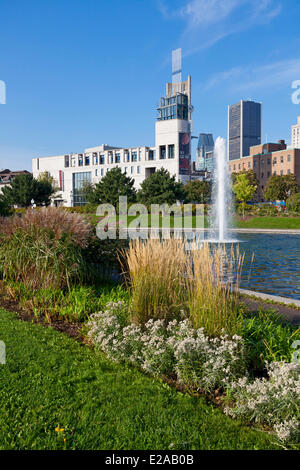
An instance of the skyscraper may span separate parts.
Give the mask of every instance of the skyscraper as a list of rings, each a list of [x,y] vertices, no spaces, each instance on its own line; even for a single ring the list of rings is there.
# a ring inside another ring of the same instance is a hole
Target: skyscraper
[[[228,107],[228,156],[229,160],[233,160],[248,156],[250,147],[261,144],[262,130],[262,104],[252,101],[244,101],[242,100],[238,103]]]
[[[201,171],[213,172],[214,168],[214,141],[213,136],[214,135],[210,134],[200,133],[198,143],[196,151],[196,170]]]

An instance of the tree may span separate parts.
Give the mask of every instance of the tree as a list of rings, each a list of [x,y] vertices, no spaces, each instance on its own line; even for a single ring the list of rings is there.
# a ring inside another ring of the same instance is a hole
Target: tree
[[[27,207],[31,205],[32,198],[36,203],[45,203],[46,205],[50,204],[51,196],[55,191],[52,186],[49,182],[44,180],[40,181],[33,178],[32,174],[20,174],[15,177],[9,186],[4,187],[2,192],[1,199],[4,203],[10,206],[15,205],[23,207]]]
[[[0,199],[0,216],[3,217],[10,215],[10,209],[6,201]]]
[[[93,185],[88,184],[83,187],[82,192],[87,201],[92,204],[100,204],[107,203],[111,204],[115,207],[118,207],[120,196],[127,196],[128,202],[136,202],[136,191],[134,187],[134,180],[121,171],[119,166],[108,171],[101,181],[93,186]]]
[[[257,176],[254,170],[252,169],[248,169],[250,170],[243,170],[240,172],[231,174],[232,182],[233,186],[236,182],[237,176],[243,174],[245,174],[246,175],[249,182],[249,184],[258,186],[259,182],[258,181]]]
[[[289,212],[293,212],[300,213],[300,193],[296,193],[287,199],[286,204],[287,209]]]
[[[257,188],[257,186],[249,183],[249,179],[245,173],[241,173],[236,176],[236,181],[234,185],[233,184],[233,189],[237,200],[241,202],[242,202],[243,208],[243,219],[245,216],[245,208],[246,202],[252,200]]]
[[[206,204],[210,202],[211,198],[211,185],[209,182],[205,181],[196,180],[187,183],[184,188],[186,196],[186,200],[187,202],[198,203],[202,203]]]
[[[268,181],[264,193],[264,199],[269,201],[282,200],[286,200],[292,195],[297,193],[299,189],[296,177],[292,173],[291,174],[281,176],[277,175],[273,175]]]
[[[182,183],[176,182],[175,176],[171,177],[169,172],[166,169],[162,168],[161,169],[152,174],[141,183],[141,188],[138,192],[138,201],[143,204],[149,205],[154,204],[158,204],[160,205],[165,203],[171,205],[178,201],[183,201],[185,198],[185,194],[184,187]]]

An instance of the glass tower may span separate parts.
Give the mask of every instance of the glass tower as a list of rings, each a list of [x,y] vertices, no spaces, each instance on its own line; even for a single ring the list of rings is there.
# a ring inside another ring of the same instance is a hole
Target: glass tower
[[[229,160],[233,160],[248,156],[250,147],[261,144],[262,128],[262,104],[252,101],[243,101],[243,100],[238,103],[228,107],[228,150]]]
[[[208,134],[200,133],[198,143],[196,151],[196,170],[201,171],[213,172],[214,168],[214,140],[212,134]]]

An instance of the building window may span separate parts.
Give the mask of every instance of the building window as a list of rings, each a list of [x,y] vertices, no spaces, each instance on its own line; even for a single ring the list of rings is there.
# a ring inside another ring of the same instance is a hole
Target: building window
[[[133,152],[132,153],[132,162],[137,162],[137,152],[135,151]]]
[[[284,163],[284,156],[281,156],[281,163]]]
[[[175,148],[174,144],[170,145],[168,147],[168,157],[169,159],[173,159],[175,155]]]
[[[96,178],[98,175],[98,170],[96,168],[95,173]]]
[[[127,167],[124,167],[124,173],[127,174]]]
[[[86,155],[88,156],[85,156],[85,166],[89,166],[90,164],[90,156]]]
[[[270,171],[268,171],[267,176],[269,179],[270,175]]]
[[[251,168],[251,162],[249,160],[248,164],[248,168]]]
[[[166,146],[160,146],[160,156],[159,154],[160,159],[165,159],[166,157]]]
[[[97,154],[93,154],[93,165],[98,165],[98,155]]]
[[[289,162],[291,162],[291,155],[288,155],[287,160]]]
[[[135,167],[131,166],[131,174],[135,173],[134,172],[134,168]]]
[[[256,161],[254,161],[253,164],[253,168],[256,168]]]
[[[137,174],[140,174],[140,166],[137,166]]]
[[[283,170],[281,170],[280,173],[281,176],[283,176]]]
[[[289,168],[287,172],[289,174],[291,174],[291,170]]]
[[[121,157],[120,158],[120,153],[117,153],[115,157],[115,161],[116,163],[120,163]]]
[[[154,152],[153,150],[149,150],[148,159],[148,160],[153,161],[151,160],[155,160]]]
[[[276,176],[277,174],[276,170],[275,172],[274,170],[273,175]]]
[[[269,166],[271,164],[271,160],[272,159],[268,158],[267,163]]]
[[[234,163],[233,168],[234,172],[236,169],[236,165]]]
[[[82,155],[78,157],[78,166],[83,166],[83,156]]]
[[[101,166],[103,164],[105,164],[105,156],[104,155],[100,155],[100,162]]]
[[[276,156],[273,160],[273,165],[277,164],[277,159]]]
[[[66,155],[65,158],[65,168],[68,168],[70,165],[70,159],[69,155]]]
[[[264,159],[261,160],[261,165],[264,166]]]
[[[104,170],[105,169],[101,168],[101,177],[105,176],[104,175]]]
[[[239,170],[241,170],[241,164],[239,164],[238,167]]]
[[[262,180],[264,177],[264,173],[262,171],[261,176]]]
[[[82,193],[82,188],[83,190],[84,185],[92,182],[92,173],[90,172],[82,172],[80,173],[73,173],[72,178],[73,176],[73,205],[76,206],[81,206],[86,204],[87,202],[84,197]]]
[[[114,157],[112,153],[110,155],[110,163],[113,164],[114,162]]]

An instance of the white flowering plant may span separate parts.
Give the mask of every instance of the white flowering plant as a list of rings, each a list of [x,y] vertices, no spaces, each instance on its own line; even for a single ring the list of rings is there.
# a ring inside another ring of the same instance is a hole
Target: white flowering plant
[[[245,421],[252,422],[274,428],[277,435],[282,441],[292,441],[299,442],[300,436],[300,366],[294,363],[274,362],[270,364],[267,364],[268,378],[256,379],[251,381],[248,377],[241,378],[235,382],[230,383],[228,389],[228,404],[225,409],[225,413],[235,418],[241,418]]]
[[[128,306],[123,302],[108,304],[105,312],[101,312],[92,316],[88,325],[88,335],[97,348],[101,349],[107,356],[116,361],[125,361],[138,366],[152,375],[176,375],[179,381],[195,389],[209,392],[213,392],[216,388],[226,388],[228,381],[236,380],[246,373],[244,348],[242,338],[235,336],[231,339],[224,333],[221,338],[210,338],[206,336],[203,329],[196,330],[190,326],[188,320],[179,321],[175,320],[166,324],[164,320],[149,320],[144,327],[133,324],[126,325],[121,321],[125,317],[124,312]]]

